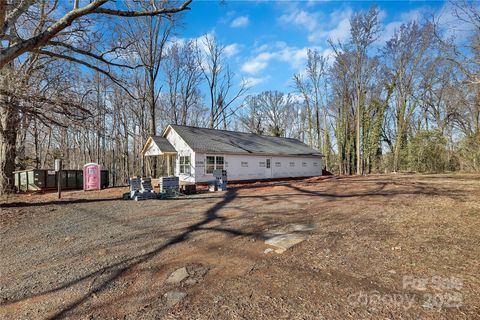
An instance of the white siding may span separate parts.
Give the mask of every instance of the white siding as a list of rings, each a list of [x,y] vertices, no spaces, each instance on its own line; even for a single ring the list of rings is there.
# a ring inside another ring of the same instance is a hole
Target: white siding
[[[160,151],[161,152],[157,145],[151,140],[146,150],[145,151],[144,155],[147,156],[156,156],[160,155]]]
[[[172,129],[167,134],[166,138],[172,145],[177,151],[177,155],[175,160],[174,171],[174,175],[179,177],[180,181],[195,182],[195,154],[193,151],[177,133]],[[191,163],[190,174],[180,174],[180,156],[191,156],[190,163]]]
[[[224,156],[224,165],[228,175],[228,180],[249,180],[275,178],[297,177],[310,176],[321,176],[323,165],[321,157],[291,157],[285,156],[281,157],[273,156],[237,155],[225,154],[195,153],[175,131],[171,128],[165,138],[173,145],[177,152],[174,169],[174,174],[179,177],[181,181],[194,182],[207,182],[213,179],[213,174],[205,174],[206,160],[206,155],[219,156]],[[179,174],[180,170],[180,156],[190,156],[191,167],[191,171],[189,175]],[[271,158],[271,174],[266,174],[266,159]],[[275,165],[280,162],[280,166]],[[315,167],[314,163],[318,164]],[[294,164],[292,167],[290,163]]]
[[[272,178],[292,177],[313,176],[321,176],[323,166],[321,157],[272,157]],[[280,167],[277,166],[277,163],[280,163]],[[302,164],[305,163],[305,166]]]
[[[269,178],[266,174],[266,159],[271,158],[271,178],[299,177],[306,176],[318,176],[322,175],[322,171],[323,165],[321,157],[278,157],[274,156],[270,157],[264,156],[242,155],[203,154],[197,153],[195,158],[196,162],[195,179],[196,182],[206,182],[213,179],[213,175],[209,174],[205,174],[206,156],[209,155],[224,156],[225,160],[225,168],[227,172],[229,180],[246,180],[265,179]],[[276,166],[276,163],[280,163],[280,166]],[[290,166],[291,162],[295,166]],[[318,164],[315,167],[314,163]],[[260,164],[262,161],[262,167]]]

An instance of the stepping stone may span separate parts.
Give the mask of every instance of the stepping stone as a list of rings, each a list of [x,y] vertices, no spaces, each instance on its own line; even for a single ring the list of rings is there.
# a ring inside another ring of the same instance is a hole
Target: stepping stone
[[[280,235],[274,236],[265,241],[265,244],[270,245],[277,248],[277,249],[281,249],[278,251],[284,251],[305,240],[306,239],[304,235],[298,234],[284,234]]]
[[[174,291],[170,291],[166,293],[165,292],[164,297],[166,301],[166,306],[169,308],[177,304],[183,300],[187,295],[185,292]]]
[[[172,273],[170,275],[166,280],[166,283],[173,284],[177,284],[179,283],[188,277],[189,275],[185,266],[176,270]]]

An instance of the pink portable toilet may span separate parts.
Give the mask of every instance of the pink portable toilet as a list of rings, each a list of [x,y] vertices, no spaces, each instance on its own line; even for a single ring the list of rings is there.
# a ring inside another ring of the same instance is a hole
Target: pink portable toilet
[[[83,187],[84,191],[95,190],[100,190],[101,188],[101,169],[99,164],[93,163],[89,163],[84,165],[83,170]]]

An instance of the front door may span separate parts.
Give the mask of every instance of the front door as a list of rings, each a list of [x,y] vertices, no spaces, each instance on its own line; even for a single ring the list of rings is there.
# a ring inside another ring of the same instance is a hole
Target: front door
[[[271,160],[271,158],[266,158],[265,175],[266,178],[268,179],[272,177]]]

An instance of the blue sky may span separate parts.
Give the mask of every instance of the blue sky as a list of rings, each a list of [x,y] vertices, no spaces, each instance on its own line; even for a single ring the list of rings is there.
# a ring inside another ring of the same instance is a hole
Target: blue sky
[[[326,40],[330,39],[344,41],[348,39],[349,31],[349,18],[355,11],[368,9],[372,5],[376,4],[381,11],[381,21],[384,32],[376,45],[379,49],[401,24],[414,20],[420,20],[433,14],[447,24],[455,24],[448,4],[438,1],[432,2],[414,1],[348,2],[324,1],[283,1],[279,2],[267,1],[193,1],[190,11],[185,14],[184,25],[178,32],[177,38],[196,38],[208,33],[214,34],[221,43],[225,45],[229,64],[239,81],[247,78],[253,86],[248,93],[255,93],[265,90],[293,91],[291,79],[293,74],[301,70],[304,65],[308,48],[318,49],[326,56],[332,53]]]

